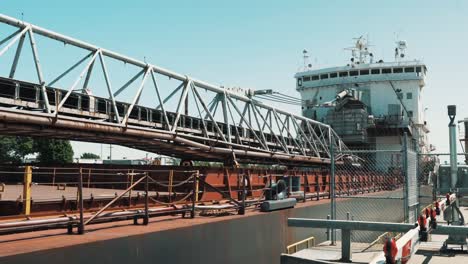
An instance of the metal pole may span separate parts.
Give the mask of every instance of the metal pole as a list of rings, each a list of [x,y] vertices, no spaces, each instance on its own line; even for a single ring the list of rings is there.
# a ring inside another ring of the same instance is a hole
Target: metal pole
[[[148,174],[149,173],[145,172],[145,214],[143,223],[144,225],[148,225],[149,221],[149,185],[149,179]]]
[[[448,114],[450,119],[449,128],[450,153],[450,161],[451,183],[451,191],[456,193],[456,196],[459,197],[458,190],[456,190],[457,186],[458,177],[457,158],[457,142],[455,117],[456,115],[456,105],[448,105]],[[451,206],[452,220],[453,225],[460,225],[459,207],[459,199],[455,199],[455,204]],[[463,240],[467,239],[456,235],[450,235],[447,241],[457,241]]]
[[[330,191],[329,189],[331,196],[331,214],[332,220],[336,220],[336,210],[335,189],[335,163],[334,150],[333,137],[331,133],[331,129],[329,129],[330,143]],[[336,240],[336,230],[332,229],[331,237],[332,239],[331,244],[335,246]]]
[[[407,143],[407,132],[405,132],[403,136],[403,142],[402,157],[403,165],[402,170],[402,174],[404,178],[405,185],[404,186],[405,195],[404,196],[404,219],[405,223],[409,223],[409,200],[408,202],[409,196],[409,183],[408,176],[409,178],[408,171],[408,157],[407,152],[408,148]]]
[[[190,213],[190,217],[193,218],[195,218],[195,206],[198,194],[198,183],[197,185],[198,177],[198,172],[197,170],[196,174],[192,175],[193,179],[192,192],[193,192],[192,203],[192,208]]]
[[[307,174],[301,173],[301,175],[300,177],[299,175],[299,182],[300,184],[301,178],[302,175],[303,181],[303,194],[304,198],[303,200],[304,204],[306,201],[307,195],[306,197],[307,191],[307,189],[306,189],[309,185],[308,179],[307,178]],[[295,171],[294,176],[296,173]],[[292,181],[292,178],[291,179]],[[292,191],[292,188],[291,189]]]
[[[450,120],[449,127],[449,135],[450,157],[450,161],[451,183],[451,188],[456,188],[457,180],[457,158],[456,127],[455,121],[456,111],[456,106],[454,105],[449,105],[448,108],[449,116]]]
[[[316,193],[317,197],[316,198],[317,201],[320,200],[320,184],[319,182],[320,178],[315,178],[317,179],[316,182]]]
[[[79,197],[78,201],[79,205],[79,214],[80,214],[78,230],[78,234],[84,234],[84,219],[83,212],[84,208],[83,199],[83,177],[82,168],[80,168],[80,171],[78,181],[79,182],[78,187],[78,193]]]
[[[245,206],[246,202],[245,204],[246,192],[245,183],[246,179],[245,178],[245,174],[243,174],[242,181],[242,205],[239,211],[240,216],[245,214]],[[278,192],[276,192],[277,194],[278,196]]]
[[[341,252],[342,254],[341,261],[346,262],[351,262],[351,255],[352,257],[351,248],[351,230],[349,229],[342,229],[341,233],[342,235],[342,247]]]
[[[31,196],[32,176],[32,166],[26,166],[25,169],[24,177],[23,182],[23,213],[25,216],[29,216],[31,211]]]
[[[420,165],[420,158],[421,156],[419,154],[420,150],[419,145],[419,138],[416,142],[416,148],[415,146],[416,154],[416,177],[416,182],[415,180],[417,191],[417,200],[416,211],[418,215],[421,209],[420,206],[421,201],[420,200],[421,195],[420,190],[420,184],[422,184],[422,180],[420,183],[420,172],[421,174]]]

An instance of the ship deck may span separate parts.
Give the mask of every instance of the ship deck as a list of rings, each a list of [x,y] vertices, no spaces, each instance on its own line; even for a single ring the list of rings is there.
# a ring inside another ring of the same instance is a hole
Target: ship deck
[[[166,216],[150,218],[148,225],[134,225],[132,220],[107,223],[95,224],[86,227],[86,233],[83,235],[68,235],[65,230],[49,230],[26,233],[13,234],[0,236],[0,263],[2,257],[17,255],[34,252],[74,246],[90,243],[141,235],[151,233],[168,231],[172,229],[189,228],[199,225],[218,223],[240,219],[253,217],[257,215],[266,215],[271,213],[264,213],[257,210],[247,210],[245,215],[238,215],[234,213],[229,216],[210,216],[196,217],[193,219],[176,216]],[[322,200],[303,203],[298,203],[295,208],[300,208],[320,205],[329,204],[329,199]],[[276,213],[282,212],[278,210]]]

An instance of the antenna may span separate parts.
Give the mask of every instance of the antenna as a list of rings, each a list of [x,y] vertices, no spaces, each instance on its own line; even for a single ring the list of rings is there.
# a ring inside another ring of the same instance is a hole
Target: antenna
[[[302,53],[303,53],[303,70],[306,71],[307,69],[312,67],[312,66],[309,62],[309,57],[310,57],[307,50],[305,48]]]
[[[354,46],[349,48],[345,48],[345,50],[351,50],[352,55],[351,60],[351,64],[353,68],[355,64],[363,64],[368,63],[367,58],[369,55],[371,58],[371,64],[372,62],[372,56],[370,52],[369,51],[369,46],[368,37],[364,37],[364,35],[361,35],[361,36],[357,38],[352,38],[356,41]]]
[[[395,55],[395,59],[396,61],[400,61],[402,59],[406,56],[407,42],[404,40],[400,40],[396,41]]]

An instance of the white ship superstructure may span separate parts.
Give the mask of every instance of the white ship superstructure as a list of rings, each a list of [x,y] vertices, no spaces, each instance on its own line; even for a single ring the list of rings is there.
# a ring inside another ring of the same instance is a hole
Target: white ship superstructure
[[[384,148],[397,148],[402,146],[402,137],[406,131],[411,144],[418,147],[421,152],[429,152],[432,146],[428,144],[427,135],[429,131],[425,117],[425,110],[422,100],[422,95],[427,69],[424,63],[418,60],[405,61],[406,41],[398,41],[395,50],[395,62],[374,61],[374,55],[369,52],[366,39],[362,38],[357,39],[355,47],[351,48],[352,56],[349,64],[344,66],[318,69],[313,69],[305,62],[305,69],[296,74],[296,89],[300,92],[303,102],[302,110],[304,116],[330,124],[343,139],[346,145],[379,149]],[[306,59],[306,50],[303,58]]]

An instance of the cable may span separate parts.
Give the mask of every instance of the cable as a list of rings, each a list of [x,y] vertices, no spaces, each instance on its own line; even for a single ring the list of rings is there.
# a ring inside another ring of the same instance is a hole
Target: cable
[[[260,96],[254,96],[260,99],[266,100],[269,101],[277,102],[286,104],[290,104],[295,105],[302,106],[302,104],[298,102],[290,101],[286,101],[283,99],[272,98]]]
[[[288,97],[286,97],[279,95],[261,95],[263,96],[271,98],[279,99],[284,100],[298,102],[300,103],[304,101],[296,98],[294,98],[292,99]]]
[[[306,101],[300,98],[294,97],[289,95],[277,92],[274,93],[277,94],[287,97],[298,100],[302,101]]]

